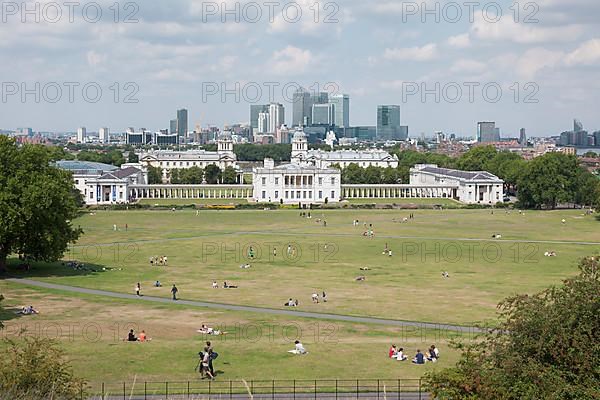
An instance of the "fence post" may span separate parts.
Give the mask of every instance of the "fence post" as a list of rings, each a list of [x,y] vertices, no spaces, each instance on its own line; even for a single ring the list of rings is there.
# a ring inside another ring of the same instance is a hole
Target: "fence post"
[[[294,400],[295,400],[296,396],[296,381],[294,378],[293,383],[293,396]]]
[[[335,398],[338,399],[338,379],[336,379],[335,382]]]
[[[126,384],[127,383],[123,382],[123,400],[126,400]]]
[[[377,399],[379,399],[380,387],[380,381],[381,380],[377,379]]]
[[[422,379],[420,377],[419,380],[419,400],[423,399],[422,398],[421,383]]]
[[[209,385],[207,386],[209,386],[208,391],[209,393],[208,394],[210,399],[211,391],[211,380],[208,381]]]
[[[145,380],[144,385],[144,399],[146,400],[147,398],[147,383]]]
[[[105,394],[104,396],[105,392],[105,385],[103,381],[101,386],[102,396],[102,400],[104,400]]]
[[[315,400],[317,399],[317,380],[315,380],[314,384],[315,384],[314,392],[315,398],[314,396]]]
[[[275,380],[272,380],[272,399],[276,398],[275,397]]]
[[[397,379],[397,398],[398,400],[400,399],[401,385],[401,380],[399,379]]]
[[[232,398],[232,381],[230,378],[229,385],[229,396],[231,400]]]
[[[190,395],[190,382],[188,379],[187,384],[187,396],[189,399]]]
[[[166,381],[165,384],[165,400],[168,400],[168,381]]]
[[[359,381],[357,378],[356,383],[356,398],[359,398]]]

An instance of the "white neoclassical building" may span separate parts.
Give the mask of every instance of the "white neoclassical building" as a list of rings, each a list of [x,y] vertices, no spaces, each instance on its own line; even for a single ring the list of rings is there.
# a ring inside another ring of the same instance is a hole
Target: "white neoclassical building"
[[[392,155],[385,151],[380,149],[358,150],[342,150],[336,151],[308,150],[308,142],[305,134],[301,130],[294,133],[292,141],[292,153],[291,155],[293,163],[299,163],[306,162],[320,168],[327,168],[335,164],[339,165],[342,169],[353,163],[364,168],[371,166],[381,167],[385,168],[389,167],[398,168],[398,159],[396,155]]]
[[[306,163],[293,163],[281,165],[276,167],[272,159],[265,159],[263,167],[253,168],[253,200],[259,202],[277,202],[285,204],[339,202],[341,195],[341,171],[334,168],[322,168]]]
[[[163,176],[163,182],[167,182],[169,178],[171,169],[186,169],[196,166],[201,168],[205,168],[209,165],[215,165],[222,169],[222,170],[230,166],[237,169],[237,158],[233,150],[233,141],[230,133],[225,133],[218,138],[217,145],[217,151],[194,150],[186,151],[158,150],[139,154],[139,160],[145,167],[149,166],[161,168]]]
[[[463,171],[444,168],[440,168],[434,164],[418,164],[410,170],[410,185],[415,186],[452,186],[452,192],[450,197],[464,203],[471,204],[495,204],[503,201],[504,195],[504,181],[498,177],[486,171]]]
[[[77,161],[59,161],[55,164],[60,168],[71,172],[74,182],[74,186],[82,193],[84,201],[86,205],[108,205],[113,204],[128,203],[136,199],[131,197],[130,186],[147,184],[147,174],[144,169],[140,164],[124,164],[121,168],[111,165],[93,162]]]

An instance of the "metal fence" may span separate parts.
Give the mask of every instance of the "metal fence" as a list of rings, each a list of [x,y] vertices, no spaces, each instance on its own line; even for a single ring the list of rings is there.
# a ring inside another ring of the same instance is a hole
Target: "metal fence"
[[[346,399],[425,400],[430,397],[422,390],[422,379],[357,379],[351,380],[339,379],[325,380],[316,380],[207,380],[158,382],[137,382],[103,383],[88,387],[82,397],[98,400],[135,400],[148,399],[152,400],[169,399],[241,399],[245,398],[262,399]]]

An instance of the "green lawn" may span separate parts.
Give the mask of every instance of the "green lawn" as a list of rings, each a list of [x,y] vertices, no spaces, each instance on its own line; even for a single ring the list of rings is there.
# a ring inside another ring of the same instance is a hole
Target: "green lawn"
[[[578,258],[598,252],[600,246],[573,242],[600,242],[599,224],[592,216],[584,217],[577,211],[531,212],[524,213],[482,210],[414,210],[414,220],[402,223],[409,211],[376,210],[337,210],[313,211],[313,219],[300,218],[297,210],[260,211],[209,211],[179,210],[175,211],[102,211],[84,216],[77,220],[86,233],[67,256],[90,265],[118,267],[123,270],[88,273],[78,273],[58,264],[52,267],[36,266],[28,275],[34,278],[70,285],[131,293],[136,281],[147,287],[157,279],[167,285],[176,283],[183,298],[280,308],[288,298],[299,298],[301,310],[467,325],[494,318],[497,303],[508,295],[538,291],[576,273]],[[311,304],[310,294],[327,291],[330,301],[326,304]],[[210,289],[213,281],[234,283],[240,287],[234,291]],[[168,266],[150,266],[150,256],[168,256]],[[361,235],[373,223],[374,239]],[[568,243],[525,243],[532,240],[563,241]],[[386,245],[393,250],[393,258],[381,254]],[[557,251],[558,257],[543,257],[545,251]],[[239,269],[241,263],[251,263],[252,269]],[[358,275],[366,275],[366,282],[354,281]],[[442,279],[441,271],[449,271],[450,279]],[[491,239],[491,234],[502,234],[502,240]],[[168,297],[168,288],[155,294]],[[255,259],[247,257],[251,246],[254,251]],[[288,256],[288,243],[296,250]],[[352,225],[353,218],[361,221],[358,227]],[[316,222],[325,218],[328,226]],[[119,230],[113,232],[113,224],[118,224]],[[370,271],[361,271],[360,267],[369,267]]]
[[[25,334],[57,339],[66,352],[77,374],[88,380],[94,390],[99,392],[101,382],[107,382],[107,388],[116,388],[120,382],[136,382],[143,387],[143,381],[194,381],[198,378],[194,371],[197,361],[197,352],[201,350],[206,340],[211,340],[219,355],[214,368],[219,371],[218,380],[287,379],[409,379],[418,378],[427,371],[452,365],[458,357],[456,351],[448,347],[448,339],[458,337],[447,332],[323,321],[256,314],[193,309],[175,305],[149,305],[135,301],[107,299],[93,296],[66,294],[57,291],[37,289],[0,281],[0,291],[7,297],[3,304],[8,310],[4,316],[6,328],[0,333],[3,337],[15,337],[18,331],[26,329]],[[404,348],[409,357],[419,348],[424,349],[435,343],[444,357],[438,362],[419,366],[387,359],[387,351],[392,342]],[[129,329],[145,330],[152,341],[145,343],[130,343],[122,341]],[[40,311],[40,315],[17,317],[12,312],[25,304],[33,304]],[[300,339],[310,353],[305,356],[294,356],[288,353],[295,339]],[[217,336],[201,335],[195,331],[203,324],[226,331],[227,335]],[[472,336],[463,336],[466,341]]]

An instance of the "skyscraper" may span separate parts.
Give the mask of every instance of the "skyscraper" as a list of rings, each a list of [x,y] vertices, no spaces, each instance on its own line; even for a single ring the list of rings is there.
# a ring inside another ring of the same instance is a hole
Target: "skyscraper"
[[[309,92],[302,88],[300,88],[293,93],[292,116],[292,126],[304,126],[310,124],[311,102],[311,97]]]
[[[80,143],[85,143],[86,139],[87,132],[85,127],[79,127],[77,131],[77,142]]]
[[[350,100],[348,95],[342,94],[335,95],[329,96],[329,103],[334,105],[334,124],[339,127],[350,127],[349,119],[350,105]]]
[[[177,129],[178,123],[177,119],[172,119],[174,120],[170,120],[170,126],[169,133],[173,134],[178,132],[178,127]]]
[[[334,108],[333,104],[314,104],[312,107],[312,125],[333,125],[334,113]]]
[[[377,109],[377,140],[383,141],[390,140],[406,140],[408,137],[402,137],[402,132],[400,120],[400,105],[379,105]]]
[[[187,138],[188,128],[188,113],[187,109],[179,109],[181,110],[177,110],[177,132],[179,137],[182,137]]]
[[[573,130],[575,133],[583,131],[583,125],[579,120],[575,119],[574,120],[574,130]]]
[[[526,132],[525,128],[522,128],[520,129],[519,144],[523,145],[526,145],[527,143]]]
[[[259,114],[262,113],[268,113],[269,109],[269,105],[251,105],[250,108],[250,126],[253,131],[257,130],[259,127],[258,123],[259,119]]]
[[[258,133],[268,133],[269,131],[269,113],[267,112],[262,112],[258,114],[258,119],[256,131]]]
[[[109,131],[109,129],[107,128],[100,128],[99,131],[99,138],[100,142],[106,144],[110,142]]]
[[[497,130],[496,132],[495,122],[478,122],[477,129],[477,142],[483,143],[496,142],[496,138]]]
[[[269,106],[269,133],[275,133],[285,122],[285,110],[283,105],[278,103],[271,103]]]

